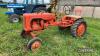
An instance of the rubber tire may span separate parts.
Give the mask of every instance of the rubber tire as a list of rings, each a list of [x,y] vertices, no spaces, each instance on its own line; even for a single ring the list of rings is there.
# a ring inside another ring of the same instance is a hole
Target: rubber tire
[[[39,13],[42,11],[47,12],[46,8],[44,7],[39,7],[35,9],[34,12]]]
[[[28,42],[27,47],[29,50],[33,50],[31,48],[32,44],[36,41],[39,41],[42,45],[42,40],[39,38],[36,37],[32,39]]]
[[[77,31],[76,33],[78,26],[82,23],[84,23],[86,28],[84,34],[82,36],[85,34],[87,27],[87,25],[85,21],[83,20],[85,19],[77,19],[79,20],[75,20],[77,21],[72,25],[70,29],[71,31],[72,36],[75,37],[80,37],[77,35]]]
[[[18,22],[21,20],[19,15],[15,14],[13,14],[9,16],[9,22],[12,23],[18,23],[13,21],[14,17],[15,18],[19,21]]]

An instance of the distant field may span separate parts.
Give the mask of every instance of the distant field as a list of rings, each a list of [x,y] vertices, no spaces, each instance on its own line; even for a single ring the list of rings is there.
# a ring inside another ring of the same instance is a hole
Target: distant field
[[[27,42],[28,44],[29,38],[23,39],[20,35],[21,32],[23,27],[22,28],[22,24],[21,22],[19,23],[12,24],[8,22],[7,15],[4,14],[4,12],[8,9],[4,9],[0,8],[0,56],[100,56],[100,21],[99,19],[89,18],[85,18],[86,22],[87,20],[88,27],[87,32],[84,37],[84,39],[80,39],[72,37],[68,29],[66,32],[66,34],[61,34],[58,29],[57,27],[51,27],[47,29],[42,33],[39,36],[43,41],[42,47],[38,50],[36,51],[38,52],[32,52],[28,50],[27,50],[26,46]],[[93,49],[93,52],[85,53],[78,53],[78,48],[89,48]]]

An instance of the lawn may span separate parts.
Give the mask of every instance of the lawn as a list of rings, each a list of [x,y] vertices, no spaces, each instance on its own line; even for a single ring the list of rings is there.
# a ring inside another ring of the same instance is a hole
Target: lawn
[[[47,29],[42,33],[39,35],[39,39],[40,37],[43,41],[41,48],[33,52],[32,52],[26,48],[26,46],[28,42],[30,39],[31,38],[27,38],[25,39],[20,36],[20,34],[23,28],[22,23],[23,22],[18,23],[14,23],[14,24],[8,22],[7,15],[4,14],[5,11],[7,11],[7,9],[0,8],[0,56],[99,56],[100,54],[100,20],[95,18],[85,18],[86,21],[88,25],[87,33],[85,35],[83,39],[76,38],[72,37],[69,30],[67,30],[65,34],[61,34],[58,29],[57,27],[51,27]],[[80,48],[88,48],[93,49],[93,52],[89,52],[83,53],[85,52],[80,52],[76,51]]]

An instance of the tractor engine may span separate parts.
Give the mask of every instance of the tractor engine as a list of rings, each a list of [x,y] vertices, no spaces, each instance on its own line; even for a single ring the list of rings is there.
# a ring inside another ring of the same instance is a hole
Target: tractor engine
[[[56,16],[54,14],[48,13],[34,13],[30,14],[28,13],[23,15],[24,17],[23,21],[24,19],[24,25],[25,31],[37,31],[42,30],[46,28],[50,25],[53,25],[51,24],[55,23]]]

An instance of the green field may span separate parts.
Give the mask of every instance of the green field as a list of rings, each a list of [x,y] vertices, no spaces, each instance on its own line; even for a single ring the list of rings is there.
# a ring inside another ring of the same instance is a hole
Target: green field
[[[20,36],[20,34],[23,28],[22,25],[21,21],[20,23],[15,23],[13,24],[9,23],[7,17],[4,13],[7,9],[4,9],[0,8],[0,56],[100,56],[100,21],[99,19],[89,18],[85,18],[86,21],[88,25],[87,33],[85,35],[83,39],[80,39],[72,37],[69,30],[65,32],[67,33],[65,34],[61,34],[58,29],[57,27],[51,27],[47,29],[42,33],[39,35],[39,39],[40,37],[43,41],[41,48],[36,51],[32,52],[26,48],[26,46],[28,42],[30,39],[31,38],[27,38],[25,39]],[[78,50],[78,48],[88,48],[93,49],[93,52],[80,53],[76,50]]]

